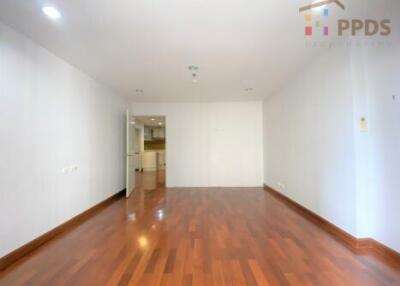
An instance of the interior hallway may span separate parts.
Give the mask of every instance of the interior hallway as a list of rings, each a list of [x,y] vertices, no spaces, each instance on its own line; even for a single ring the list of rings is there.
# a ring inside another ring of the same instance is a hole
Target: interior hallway
[[[41,247],[0,274],[0,285],[163,285],[177,286],[182,285],[319,285],[353,285],[400,285],[399,265],[385,265],[378,258],[356,255],[319,228],[303,218],[261,188],[193,188],[165,189],[165,172],[146,172],[137,174],[139,187],[128,200],[122,198],[76,228],[62,235]]]

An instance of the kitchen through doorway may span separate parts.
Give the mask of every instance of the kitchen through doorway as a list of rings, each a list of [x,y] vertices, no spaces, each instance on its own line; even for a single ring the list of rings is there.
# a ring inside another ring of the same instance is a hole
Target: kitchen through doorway
[[[138,180],[144,179],[148,177],[154,177],[155,174],[164,180],[154,180],[154,186],[150,186],[151,188],[164,187],[165,185],[166,159],[166,120],[165,116],[135,116],[135,146],[135,168]],[[162,182],[163,186],[159,186],[160,182]],[[144,184],[148,187],[149,187],[149,184]]]

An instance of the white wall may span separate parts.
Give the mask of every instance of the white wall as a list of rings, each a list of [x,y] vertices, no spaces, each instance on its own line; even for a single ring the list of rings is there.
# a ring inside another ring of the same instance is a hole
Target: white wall
[[[399,210],[400,194],[400,80],[400,43],[392,39],[391,46],[371,47],[335,48],[330,50],[327,56],[315,60],[280,92],[264,102],[264,171],[265,183],[281,191],[286,195],[357,237],[371,237],[400,252],[400,214]],[[366,117],[368,124],[368,132],[363,132],[358,125],[361,117]],[[278,182],[283,183],[284,187],[279,186]],[[398,96],[393,101],[393,95]]]
[[[167,103],[163,104],[143,103],[132,103],[132,113],[137,116],[146,115],[166,115],[166,146],[167,168],[167,183],[169,187],[193,187],[216,186],[261,186],[263,181],[262,162],[262,102],[228,102],[224,103]]]
[[[359,216],[360,232],[365,233],[392,248],[400,252],[400,211],[399,207],[400,199],[400,75],[400,44],[397,42],[390,47],[375,49],[368,49],[364,51],[365,72],[367,117],[369,124],[369,130],[367,140],[363,142],[363,149],[367,146],[369,162],[368,166],[369,170],[365,178],[367,188],[359,191],[360,209]],[[394,101],[393,96],[398,96]]]
[[[344,50],[330,50],[326,56],[314,60],[303,73],[287,84],[284,90],[264,102],[264,176],[266,184],[282,192],[289,197],[353,234],[356,232],[355,211],[355,195],[354,149],[353,130],[351,80],[349,65],[349,59]]]
[[[111,92],[87,76],[68,64],[4,25],[0,24],[0,211],[0,257],[53,228],[124,188],[125,152],[125,100]],[[64,175],[61,170],[67,166],[75,166],[79,169]]]

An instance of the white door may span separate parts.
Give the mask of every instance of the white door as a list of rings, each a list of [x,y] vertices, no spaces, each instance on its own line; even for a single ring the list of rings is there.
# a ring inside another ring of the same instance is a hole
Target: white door
[[[135,187],[135,142],[135,131],[134,118],[127,110],[126,119],[126,138],[127,136],[126,149],[127,147],[126,156],[126,197],[129,197]]]
[[[135,163],[135,169],[138,171],[142,170],[141,169],[141,141],[141,129],[136,127],[135,130],[135,145],[134,147],[135,151],[135,155],[134,159]]]

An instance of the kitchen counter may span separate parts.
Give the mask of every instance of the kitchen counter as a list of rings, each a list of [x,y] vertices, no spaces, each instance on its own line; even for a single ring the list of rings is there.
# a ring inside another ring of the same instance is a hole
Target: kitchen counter
[[[142,167],[144,171],[153,171],[165,169],[165,150],[147,150],[141,153],[141,155]]]

